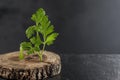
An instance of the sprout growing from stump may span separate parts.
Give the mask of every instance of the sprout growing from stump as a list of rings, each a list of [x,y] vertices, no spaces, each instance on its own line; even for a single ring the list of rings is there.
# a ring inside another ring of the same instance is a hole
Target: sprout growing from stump
[[[28,56],[30,54],[37,53],[40,59],[40,61],[44,60],[42,59],[43,53],[45,49],[46,45],[48,45],[48,46],[52,44],[53,44],[54,41],[58,35],[58,33],[54,32],[54,27],[49,20],[48,17],[45,12],[44,9],[41,8],[37,10],[35,14],[32,15],[31,20],[35,22],[35,25],[33,25],[27,28],[26,33],[26,35],[29,40],[29,42],[23,42],[20,44],[20,48],[19,59],[22,59],[20,60],[24,59],[24,55],[23,52],[24,50],[27,51]]]

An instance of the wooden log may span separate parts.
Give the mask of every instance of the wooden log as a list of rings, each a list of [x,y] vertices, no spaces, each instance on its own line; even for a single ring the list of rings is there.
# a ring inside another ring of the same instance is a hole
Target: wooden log
[[[52,52],[46,51],[44,51],[43,56],[43,62],[40,62],[38,55],[34,54],[27,56],[29,55],[25,55],[25,59],[23,60],[19,60],[19,51],[15,51],[17,52],[14,52],[3,54],[0,55],[0,77],[2,78],[16,80],[39,80],[54,76],[60,74],[61,68],[61,61],[60,56]],[[26,53],[25,51],[24,54]]]

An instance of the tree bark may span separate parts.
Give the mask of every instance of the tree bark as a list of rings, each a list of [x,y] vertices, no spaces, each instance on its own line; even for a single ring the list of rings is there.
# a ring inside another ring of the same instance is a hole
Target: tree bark
[[[0,77],[2,78],[16,80],[39,80],[54,76],[60,74],[61,68],[61,61],[60,56],[52,52],[46,51],[44,51],[43,56],[43,62],[40,62],[39,58],[37,54],[27,55],[25,53],[27,52],[24,52],[25,57],[25,59],[23,60],[19,60],[19,51],[15,51],[17,52],[13,52],[0,55]]]

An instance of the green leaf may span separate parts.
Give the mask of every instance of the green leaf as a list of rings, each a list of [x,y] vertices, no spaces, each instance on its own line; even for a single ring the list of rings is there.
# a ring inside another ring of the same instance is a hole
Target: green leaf
[[[46,16],[44,16],[42,21],[39,23],[42,25],[39,25],[39,29],[38,29],[40,33],[42,33],[44,36],[45,32],[49,26],[51,22],[47,20],[49,19],[48,18],[46,19],[45,20]]]
[[[37,21],[40,22],[43,18],[45,15],[45,11],[41,8],[37,10],[36,13]]]
[[[31,20],[35,21],[35,23],[37,19],[35,18],[37,18],[36,15],[37,14],[33,14],[31,18]]]
[[[45,11],[41,8],[37,10],[35,14],[32,15],[31,20],[34,20],[32,21],[36,22],[37,25],[40,23],[45,15]]]
[[[48,35],[54,31],[54,26],[52,25],[49,27],[48,28],[46,31],[46,35]]]
[[[19,45],[21,46],[23,50],[27,50],[31,48],[32,46],[33,45],[29,42],[23,42]]]
[[[53,33],[49,35],[46,40],[45,43],[47,43],[47,45],[49,45],[53,44],[54,39],[55,40],[58,35],[58,33]]]
[[[36,42],[36,38],[34,37],[33,36],[30,40],[32,44],[35,44]]]
[[[45,22],[42,22],[44,23],[39,26],[41,27],[39,27],[42,34],[46,32],[46,31],[49,27],[51,22],[49,21]]]
[[[44,34],[45,30],[44,32],[44,26],[43,28],[40,24],[39,27],[36,27],[36,31],[37,31],[42,34]]]
[[[30,54],[34,53],[34,48],[29,48],[31,49],[26,52],[29,54]]]
[[[45,24],[47,30],[48,26],[49,27],[51,22],[49,21]]]
[[[26,30],[26,34],[27,38],[28,38],[32,37],[35,32],[35,26],[31,26]]]
[[[40,50],[39,45],[35,45],[34,48],[34,50],[39,52]]]
[[[37,37],[32,37],[30,40],[32,44],[36,44],[40,45],[42,42],[40,39],[40,37],[35,38]]]
[[[33,45],[34,43],[34,51],[40,51],[40,46],[42,43],[42,42],[39,36],[35,37],[32,37],[30,40]]]
[[[43,27],[47,27],[44,25],[47,24],[48,20],[48,16],[43,16],[42,21],[41,19],[41,24]]]

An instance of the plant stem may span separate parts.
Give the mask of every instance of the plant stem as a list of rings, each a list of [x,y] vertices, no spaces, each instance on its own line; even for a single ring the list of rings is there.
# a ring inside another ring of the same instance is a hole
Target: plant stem
[[[20,46],[20,51],[19,58],[20,60],[24,59],[23,50],[22,46],[21,48]]]
[[[40,52],[38,53],[40,61],[42,62],[42,56]]]
[[[42,59],[43,56],[43,53],[45,49],[45,45],[46,47],[45,43],[46,37],[45,39],[45,35],[44,33],[43,38],[44,39],[43,44],[42,51],[39,53],[40,61],[43,61],[43,57]]]
[[[46,34],[44,32],[43,36],[44,42],[43,41],[43,46],[42,50],[41,55],[43,55],[43,53],[45,49],[46,44],[45,46],[46,42],[45,44],[46,38]]]
[[[35,33],[37,34],[36,37],[38,38],[39,37],[39,33],[37,32]]]
[[[43,44],[43,46],[42,51],[38,53],[41,63],[43,60],[43,53],[45,49],[45,44]]]
[[[45,49],[45,44],[43,44],[43,46],[41,54],[43,54],[43,53]]]

